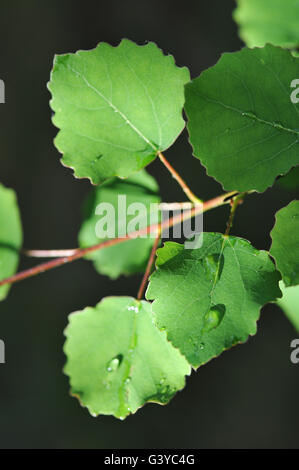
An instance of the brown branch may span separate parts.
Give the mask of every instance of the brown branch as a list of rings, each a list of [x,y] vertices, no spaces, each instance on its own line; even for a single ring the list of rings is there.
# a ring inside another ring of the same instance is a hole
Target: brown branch
[[[93,246],[82,249],[78,249],[70,256],[62,257],[55,259],[18,273],[15,275],[1,281],[0,282],[0,287],[7,284],[12,284],[31,277],[73,261],[82,258],[88,254],[110,246],[125,242],[130,239],[147,234],[157,234],[157,232],[173,226],[199,214],[220,206],[229,202],[230,198],[236,194],[236,191],[224,194],[194,207],[182,215],[180,214],[175,216],[168,220],[146,227],[134,232],[132,232],[122,238],[111,239]]]
[[[137,299],[140,300],[142,299],[148,279],[150,275],[153,263],[154,263],[155,256],[159,243],[161,237],[161,233],[159,229],[159,232],[157,236],[151,251],[150,255],[144,275],[138,292]]]
[[[178,173],[171,165],[165,157],[161,152],[158,152],[158,156],[160,160],[168,170],[170,172],[172,176],[178,183],[181,187],[185,193],[189,200],[195,204],[198,204],[203,202],[193,193],[186,183],[181,177]]]
[[[71,256],[76,253],[81,249],[79,248],[72,249],[53,249],[49,250],[29,249],[22,249],[21,254],[28,257],[37,258],[52,258],[67,257]],[[160,203],[160,208],[164,210],[172,211],[179,210],[184,210],[192,208],[193,204],[190,202],[173,202],[169,203]]]

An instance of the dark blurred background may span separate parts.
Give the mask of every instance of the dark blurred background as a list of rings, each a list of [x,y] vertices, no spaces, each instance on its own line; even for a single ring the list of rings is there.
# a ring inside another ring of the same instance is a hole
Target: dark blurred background
[[[0,338],[5,341],[7,363],[0,366],[0,448],[298,448],[299,388],[299,367],[290,363],[290,341],[298,335],[278,308],[272,304],[263,309],[257,335],[245,344],[234,348],[200,369],[187,379],[187,386],[165,407],[149,404],[122,423],[111,417],[92,418],[69,393],[68,378],[61,373],[65,360],[62,350],[64,340],[63,333],[70,312],[95,304],[103,297],[109,295],[136,295],[140,281],[138,276],[112,281],[98,275],[88,261],[81,260],[14,286],[7,300],[0,304]],[[76,248],[82,202],[90,187],[89,181],[73,179],[72,172],[61,165],[53,141],[56,131],[50,121],[49,94],[46,88],[54,54],[93,48],[100,40],[116,44],[125,36],[141,44],[149,40],[156,42],[166,53],[173,53],[179,66],[188,65],[194,78],[216,62],[222,52],[239,50],[242,45],[231,17],[235,2],[228,0],[187,0],[178,3],[172,0],[46,1],[30,0],[22,1],[2,0],[0,8],[0,77],[6,84],[6,105],[0,105],[0,181],[16,190],[22,214],[26,248]],[[263,194],[250,195],[238,213],[232,233],[248,238],[257,248],[268,249],[270,242],[269,232],[274,223],[274,212],[293,199],[294,195],[275,186]],[[207,199],[223,192],[220,185],[206,175],[198,160],[191,156],[191,151],[184,132],[173,148],[165,154],[197,194]],[[182,200],[181,190],[156,161],[149,170],[159,181],[164,201]],[[226,206],[206,214],[204,220],[205,231],[223,231],[228,214]],[[22,258],[20,269],[26,269],[36,262]]]

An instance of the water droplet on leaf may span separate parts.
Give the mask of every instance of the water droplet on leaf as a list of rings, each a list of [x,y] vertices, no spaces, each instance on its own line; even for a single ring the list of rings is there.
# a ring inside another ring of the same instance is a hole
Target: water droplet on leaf
[[[217,254],[213,254],[205,257],[202,262],[206,273],[213,281],[214,279],[217,271],[219,259],[219,255]]]
[[[245,113],[246,116],[252,118],[252,119],[256,119],[256,115],[252,112],[249,112]]]
[[[128,311],[134,311],[136,313],[140,312],[139,311],[139,306],[129,306],[128,309]]]
[[[205,315],[204,317],[204,321],[203,332],[207,333],[216,328],[219,326],[222,320],[225,313],[225,306],[221,304],[215,306],[212,306],[210,309]]]
[[[112,372],[116,371],[119,367],[122,361],[123,357],[122,355],[119,355],[115,357],[107,364],[107,370],[108,372]]]

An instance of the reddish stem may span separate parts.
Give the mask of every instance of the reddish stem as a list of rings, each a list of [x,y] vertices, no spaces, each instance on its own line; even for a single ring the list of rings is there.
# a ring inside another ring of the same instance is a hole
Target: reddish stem
[[[88,254],[107,247],[122,243],[132,238],[136,238],[146,234],[162,232],[165,229],[173,226],[197,215],[201,213],[220,206],[229,202],[229,199],[236,194],[236,191],[224,194],[194,207],[190,211],[186,211],[183,215],[179,214],[168,220],[149,226],[143,228],[137,231],[129,233],[129,234],[122,238],[111,239],[93,246],[82,249],[77,249],[72,255],[55,259],[41,264],[0,281],[0,287],[7,284],[12,284],[41,273],[63,265],[84,257]]]
[[[171,174],[172,176],[178,183],[181,187],[185,193],[189,200],[195,204],[202,203],[202,202],[191,190],[186,183],[181,177],[178,173],[171,165],[165,157],[161,152],[158,152],[158,156],[160,160],[168,170]]]
[[[159,231],[152,249],[151,252],[146,269],[138,292],[137,299],[140,300],[142,299],[145,289],[148,279],[151,273],[152,266],[154,262],[155,256],[159,243],[161,235]]]

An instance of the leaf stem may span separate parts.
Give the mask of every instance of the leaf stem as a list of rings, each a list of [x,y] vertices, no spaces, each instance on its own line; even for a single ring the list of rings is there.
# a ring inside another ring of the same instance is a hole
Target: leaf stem
[[[168,170],[171,174],[173,178],[177,181],[188,198],[189,200],[195,204],[201,204],[203,201],[198,198],[191,190],[186,183],[172,166],[161,152],[158,152],[158,156],[160,160]]]
[[[148,279],[151,273],[152,266],[154,262],[155,256],[159,243],[161,236],[161,231],[159,230],[153,246],[150,255],[144,275],[138,292],[137,299],[140,300],[142,299]]]
[[[243,201],[247,193],[246,192],[238,194],[236,197],[235,197],[231,199],[230,203],[231,205],[231,209],[228,221],[227,222],[226,230],[225,233],[225,237],[227,237],[228,236],[233,225],[233,220],[234,222],[235,215],[237,208]]]
[[[11,284],[18,282],[55,268],[84,257],[88,254],[113,245],[119,244],[142,235],[154,233],[157,234],[157,232],[173,226],[191,218],[192,218],[201,213],[223,205],[229,203],[231,198],[236,194],[236,190],[222,195],[205,202],[192,208],[188,211],[184,211],[183,215],[176,215],[169,220],[165,220],[159,223],[148,226],[134,232],[131,232],[124,237],[111,239],[93,246],[81,249],[79,248],[69,256],[57,258],[16,274],[15,275],[0,281],[0,287],[4,285]],[[35,250],[31,250],[33,253]]]
[[[75,248],[73,249],[53,249],[49,250],[29,249],[22,249],[21,252],[22,255],[33,258],[51,258],[68,257],[73,255],[77,253],[81,248]],[[182,210],[191,209],[194,205],[189,202],[172,202],[170,203],[161,203],[163,206],[163,210],[167,210],[172,211],[181,209]]]

